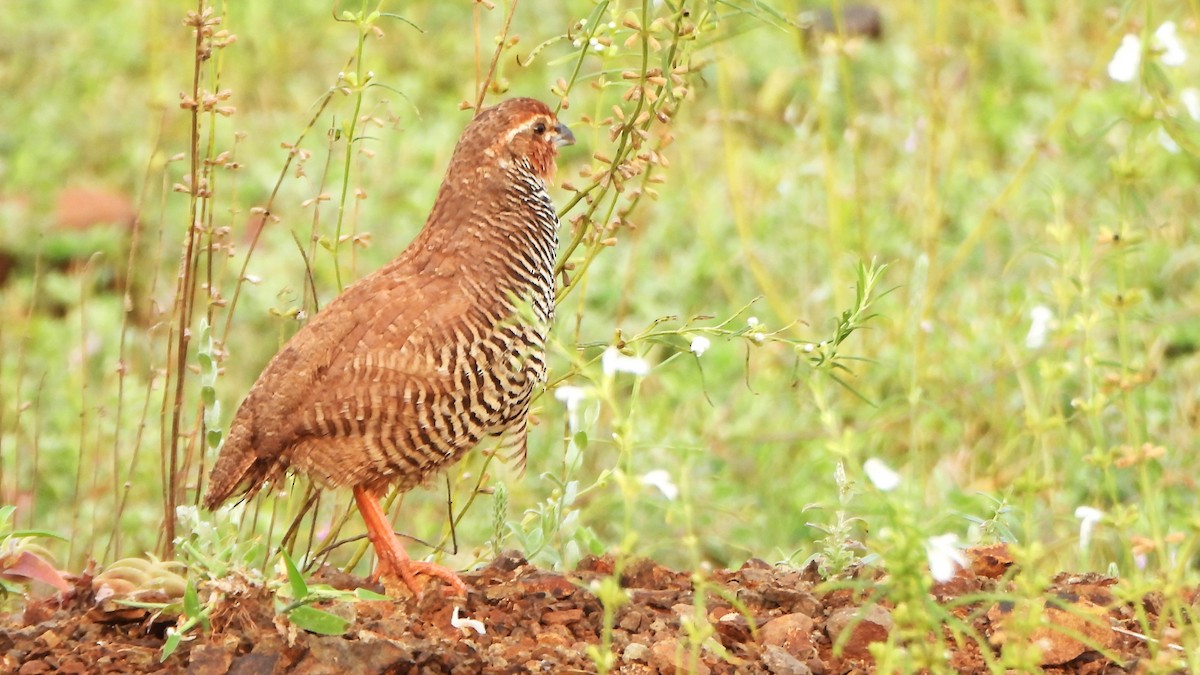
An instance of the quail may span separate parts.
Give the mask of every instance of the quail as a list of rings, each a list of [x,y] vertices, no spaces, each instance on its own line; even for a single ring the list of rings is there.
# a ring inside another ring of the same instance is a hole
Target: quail
[[[289,470],[306,474],[325,487],[351,487],[378,559],[377,574],[402,580],[414,594],[419,593],[416,574],[440,578],[461,593],[466,589],[452,570],[408,558],[377,499],[386,488],[411,489],[455,462],[487,436],[504,436],[505,444],[523,453],[530,397],[546,377],[545,347],[554,312],[554,262],[559,221],[546,187],[554,180],[558,148],[575,142],[571,132],[542,101],[516,97],[479,111],[461,135],[424,228],[395,260],[351,285],[303,326],[270,361],[238,409],[211,474],[204,505],[213,510],[236,494],[248,498]]]

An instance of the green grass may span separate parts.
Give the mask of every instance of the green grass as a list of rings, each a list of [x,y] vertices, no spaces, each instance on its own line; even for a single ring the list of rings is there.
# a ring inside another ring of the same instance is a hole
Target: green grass
[[[860,539],[868,552],[903,544],[912,555],[883,558],[911,566],[928,536],[954,532],[967,542],[1012,541],[1031,580],[1062,570],[1113,570],[1145,587],[1195,583],[1200,428],[1200,247],[1195,243],[1200,136],[1179,95],[1200,71],[1200,7],[1183,2],[888,3],[885,40],[806,50],[792,25],[798,3],[696,5],[696,31],[682,42],[688,92],[673,120],[649,126],[652,143],[671,135],[657,177],[618,229],[584,242],[570,259],[586,270],[560,305],[551,379],[586,389],[573,430],[552,391],[538,399],[526,476],[475,453],[446,478],[402,497],[398,528],[427,542],[447,541],[447,511],[455,513],[457,549],[443,560],[462,567],[518,543],[545,564],[569,564],[588,551],[619,550],[690,568],[739,564],[750,556],[800,563],[822,549],[835,557]],[[189,117],[178,96],[192,87],[193,45],[181,5],[42,2],[0,6],[0,176],[4,245],[20,262],[0,297],[0,503],[17,505],[16,525],[68,535],[71,545],[46,544],[70,568],[162,548],[165,373],[180,374],[167,356],[179,252],[188,220],[189,196],[171,190],[188,171]],[[200,88],[230,89],[233,115],[201,118],[201,158],[229,150],[241,168],[217,171],[207,223],[215,230],[214,285],[229,300],[248,248],[247,223],[279,183],[273,213],[249,265],[234,317],[212,306],[220,374],[212,381],[226,426],[244,393],[311,304],[296,240],[304,243],[320,302],[399,252],[423,223],[482,70],[486,71],[505,12],[438,2],[387,6],[418,27],[384,16],[360,43],[355,24],[333,21],[327,2],[218,5],[236,42],[216,52]],[[565,119],[581,141],[560,160],[560,181],[582,188],[615,151],[605,119],[628,86],[619,71],[640,66],[640,47],[622,20],[642,13],[641,4],[528,3],[518,5],[497,79],[512,93],[553,100],[558,78],[573,82]],[[64,185],[99,185],[133,196],[144,215],[132,269],[129,323],[108,280],[125,274],[127,239],[97,241],[90,265],[52,266],[54,196]],[[1104,69],[1125,33],[1150,36],[1166,20],[1174,20],[1190,60],[1170,68],[1149,51],[1134,83],[1113,82]],[[856,270],[872,261],[887,265],[863,326],[839,345],[835,362],[815,365],[805,345],[833,339],[841,313],[855,306]],[[290,485],[246,509],[260,516],[242,532],[278,543],[305,489]],[[527,68],[515,62],[597,9],[589,25],[612,37],[611,55],[583,58],[569,40],[552,41]],[[604,375],[598,361],[605,347],[620,339],[654,367],[646,377]],[[347,494],[327,494],[300,538],[329,527],[351,505]],[[900,472],[902,488],[886,493],[871,486],[861,468],[873,456]],[[180,503],[193,503],[201,464],[183,440]],[[308,127],[341,70],[380,85],[334,96]],[[195,429],[203,377],[185,378],[184,432]],[[342,234],[370,234],[366,247],[309,245],[311,232],[333,242],[342,203]],[[1079,505],[1106,512],[1086,550],[1079,543]],[[1041,347],[1025,344],[1035,306],[1053,316]],[[306,157],[279,181],[285,150],[304,132]],[[680,492],[672,501],[641,477],[665,469]],[[699,359],[687,347],[702,331],[713,343]],[[1159,138],[1167,128],[1182,151],[1169,153]],[[345,143],[359,103],[358,145]],[[840,462],[851,484],[841,489],[833,477]],[[345,563],[355,547],[343,546],[332,557]],[[208,310],[201,296],[192,328]]]

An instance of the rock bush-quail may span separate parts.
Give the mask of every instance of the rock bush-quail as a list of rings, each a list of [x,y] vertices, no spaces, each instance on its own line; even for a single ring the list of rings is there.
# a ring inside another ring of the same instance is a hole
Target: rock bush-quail
[[[387,486],[410,489],[459,459],[486,436],[507,433],[509,442],[523,448],[530,397],[546,375],[545,344],[555,308],[553,268],[559,222],[546,185],[553,180],[558,147],[575,142],[572,134],[540,100],[516,97],[480,111],[461,135],[424,229],[399,256],[379,270],[353,284],[301,328],[267,366],[239,408],[212,473],[204,504],[211,510],[238,493],[250,496],[288,470],[303,472],[325,486],[351,486],[384,575],[397,575],[416,594],[415,573],[438,576],[462,592],[464,587],[453,571],[408,559],[377,500]]]

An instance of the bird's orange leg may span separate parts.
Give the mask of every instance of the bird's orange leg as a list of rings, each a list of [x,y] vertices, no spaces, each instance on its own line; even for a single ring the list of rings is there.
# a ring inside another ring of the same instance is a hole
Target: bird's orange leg
[[[444,580],[459,594],[466,595],[467,590],[464,584],[454,572],[444,567],[431,563],[411,560],[403,548],[380,505],[373,494],[364,487],[358,486],[353,490],[357,505],[366,525],[368,535],[379,559],[377,574],[383,575],[390,573],[398,575],[415,596],[420,596],[420,587],[416,584],[415,575],[422,574]]]

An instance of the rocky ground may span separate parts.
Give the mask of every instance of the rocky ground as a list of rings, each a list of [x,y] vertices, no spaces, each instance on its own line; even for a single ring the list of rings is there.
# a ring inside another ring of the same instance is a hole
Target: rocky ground
[[[418,599],[342,602],[331,608],[352,621],[343,635],[319,635],[301,630],[276,612],[276,597],[259,585],[227,583],[216,597],[203,586],[201,595],[211,601],[211,631],[195,630],[165,662],[160,660],[165,635],[174,618],[97,599],[95,579],[85,574],[65,593],[28,603],[22,612],[0,620],[0,671],[23,674],[71,673],[183,672],[200,674],[311,673],[591,673],[598,669],[589,649],[604,640],[604,611],[593,584],[613,575],[612,559],[590,559],[568,575],[537,569],[512,552],[479,571],[462,575],[470,591],[464,601],[430,588]],[[800,570],[751,561],[736,571],[713,571],[703,598],[696,597],[692,576],[645,561],[628,566],[620,578],[629,601],[616,611],[608,635],[616,673],[765,673],[782,674],[874,672],[869,644],[886,639],[894,624],[889,606],[866,604],[864,592],[823,589],[814,569]],[[1046,623],[1030,635],[1045,673],[1165,672],[1176,654],[1167,642],[1158,650],[1142,635],[1144,625],[1159,626],[1157,638],[1171,640],[1168,617],[1159,623],[1160,597],[1148,596],[1133,604],[1116,599],[1113,580],[1096,575],[1061,574],[1033,607]],[[1011,586],[1010,560],[1002,547],[971,550],[973,566],[934,588],[934,597],[977,636],[956,641],[943,635],[951,667],[960,672],[987,672],[986,661],[1005,640],[1006,624],[1018,615],[1029,618],[1030,603],[997,602]],[[331,572],[315,580],[350,589],[367,582]],[[457,606],[459,615],[482,623],[482,635],[469,624],[452,625]],[[863,568],[859,579],[875,573]]]

